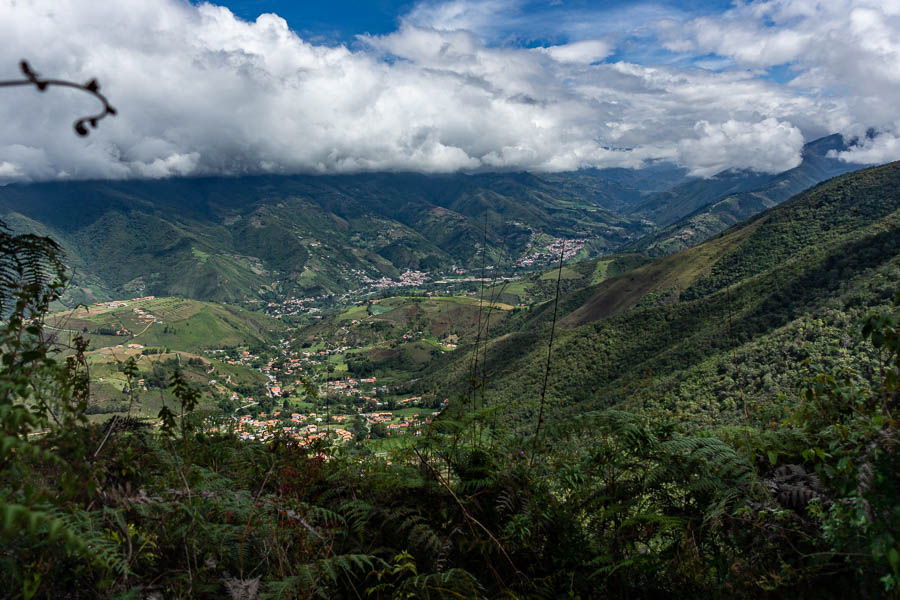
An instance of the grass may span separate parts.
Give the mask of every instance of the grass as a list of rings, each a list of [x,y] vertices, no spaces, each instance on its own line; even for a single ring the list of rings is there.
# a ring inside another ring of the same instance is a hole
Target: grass
[[[127,386],[127,380],[118,365],[133,357],[140,372],[137,378],[149,378],[154,370],[161,371],[167,379],[175,367],[172,361],[178,361],[188,380],[202,391],[201,407],[211,408],[215,404],[214,395],[229,397],[232,389],[242,386],[261,386],[267,380],[262,374],[248,367],[207,358],[202,355],[203,350],[226,345],[241,346],[270,342],[274,333],[267,328],[281,328],[281,324],[262,315],[227,306],[176,298],[160,298],[135,302],[128,301],[125,307],[90,306],[49,315],[48,321],[64,343],[80,332],[90,340],[87,357],[91,368],[92,406],[110,411],[91,416],[93,420],[106,419],[118,409],[121,415],[127,408],[128,396],[121,391]],[[168,391],[137,388],[134,412],[142,416],[155,417],[164,403],[174,407],[177,403]],[[89,333],[101,329],[129,329],[133,335],[124,336]],[[172,351],[147,355],[141,353],[145,348]],[[134,309],[139,309],[153,318],[145,320]],[[200,361],[201,365],[189,365],[188,360]],[[139,344],[144,348],[130,348],[128,344]]]
[[[563,319],[560,324],[570,327],[582,325],[618,314],[634,306],[648,293],[672,290],[680,292],[708,273],[717,259],[747,239],[764,220],[760,219],[743,228],[706,243],[640,267],[618,277],[601,282],[586,302]]]
[[[374,454],[383,454],[411,447],[415,441],[416,436],[405,434],[395,434],[385,438],[373,439],[367,440],[366,445]]]
[[[571,268],[564,265],[560,274],[558,268],[544,272],[540,277],[541,280],[556,280],[558,276],[562,279],[566,280],[571,279],[581,279],[583,276]]]
[[[140,373],[138,379],[148,375],[153,366],[150,357],[130,354],[124,352],[114,353],[93,352],[88,357],[91,368],[91,406],[107,409],[121,409],[94,415],[94,420],[104,420],[115,414],[124,415],[127,411],[129,396],[122,391],[127,385],[127,379],[118,369],[117,360],[125,359],[129,356],[135,356]],[[161,407],[166,405],[173,409],[179,404],[170,391],[151,388],[145,391],[141,388],[136,388],[133,415],[145,417],[156,417]],[[184,367],[185,378],[204,392],[200,404],[200,408],[213,408],[209,375],[192,367]],[[173,358],[175,354],[154,357],[154,361]]]
[[[97,305],[49,315],[47,321],[50,326],[62,329],[62,333],[70,335],[80,333],[90,338],[92,349],[122,344],[137,343],[147,346],[157,346],[193,352],[225,346],[250,345],[269,342],[285,328],[281,323],[264,315],[225,305],[179,298],[160,298],[136,302],[128,301],[125,307],[111,308]],[[99,330],[127,330],[131,334],[124,336],[100,335]]]
[[[203,264],[206,263],[209,256],[209,254],[195,247],[192,247],[192,253],[199,263]]]

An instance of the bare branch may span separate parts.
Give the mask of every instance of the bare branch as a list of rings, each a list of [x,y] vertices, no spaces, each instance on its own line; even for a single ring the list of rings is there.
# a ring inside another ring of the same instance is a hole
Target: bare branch
[[[64,80],[50,79],[42,79],[30,66],[25,59],[20,62],[20,67],[25,79],[17,80],[0,80],[0,87],[6,87],[34,85],[39,91],[43,92],[50,86],[68,87],[84,91],[96,97],[103,105],[103,111],[96,114],[83,117],[75,121],[74,128],[77,135],[86,137],[89,133],[88,125],[92,128],[96,128],[99,121],[109,115],[113,116],[117,115],[117,110],[110,105],[106,97],[99,92],[100,86],[95,78],[84,84],[80,84]]]

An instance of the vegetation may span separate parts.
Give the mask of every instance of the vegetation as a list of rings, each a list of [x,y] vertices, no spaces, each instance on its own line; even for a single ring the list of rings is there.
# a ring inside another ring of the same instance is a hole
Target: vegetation
[[[0,191],[0,214],[14,230],[53,236],[66,251],[76,279],[63,298],[68,305],[146,295],[177,296],[226,302],[281,296],[309,297],[344,292],[384,277],[396,278],[406,270],[435,272],[477,267],[480,246],[487,240],[493,265],[510,267],[530,250],[537,235],[565,238],[597,237],[583,253],[595,255],[627,241],[647,227],[580,198],[577,190],[565,194],[539,178],[525,174],[435,177],[401,174],[333,177],[259,177],[128,182],[75,182],[4,186]]]
[[[879,378],[874,387],[859,383],[851,374],[816,370],[803,384],[796,403],[766,421],[687,435],[670,421],[622,411],[588,412],[545,437],[552,451],[513,432],[478,427],[489,414],[469,413],[459,420],[441,420],[417,446],[393,457],[392,462],[348,455],[335,448],[300,449],[282,438],[266,444],[240,442],[230,435],[210,432],[194,410],[197,396],[179,373],[170,381],[181,408],[161,411],[159,431],[130,419],[89,426],[83,416],[87,386],[82,341],[66,362],[54,361],[42,335],[42,316],[61,287],[29,272],[26,261],[12,261],[17,287],[4,289],[11,315],[3,331],[2,408],[2,576],[3,588],[21,596],[143,596],[192,597],[217,594],[233,597],[564,597],[694,595],[844,597],[851,594],[890,595],[897,591],[899,567],[896,404],[900,394],[900,293],[891,311],[866,313],[858,331],[879,357]]]
[[[350,309],[330,323],[377,322],[438,336],[443,326],[467,342],[442,376],[474,389],[452,402],[419,438],[381,438],[372,443],[381,455],[328,439],[304,447],[278,434],[265,442],[241,441],[229,431],[233,421],[203,407],[190,368],[208,369],[209,360],[186,351],[170,364],[166,347],[146,345],[115,368],[130,387],[141,372],[137,356],[155,357],[172,369],[147,376],[170,394],[153,421],[117,416],[100,424],[86,417],[98,363],[77,327],[60,344],[58,315],[49,312],[67,284],[59,248],[51,239],[0,232],[0,305],[6,321],[0,334],[0,585],[15,597],[448,598],[743,597],[895,597],[900,594],[900,432],[900,275],[895,164],[828,183],[701,247],[609,278],[610,261],[561,268],[560,280],[583,280],[559,301],[516,312],[506,304],[493,332],[471,315],[472,299],[392,299]],[[546,430],[535,436],[534,396],[551,313],[559,311],[565,328],[553,348]],[[81,316],[85,327],[108,328],[126,318],[113,312]],[[192,310],[194,303],[162,298],[148,312]],[[261,319],[223,310],[218,316],[232,327]],[[200,327],[199,311],[173,324],[177,328]],[[325,323],[307,335],[332,335]],[[364,369],[361,358],[346,363]]]
[[[684,180],[684,172],[667,166],[547,176],[291,178],[216,181],[8,186],[0,197],[16,230],[55,234],[60,240],[0,228],[0,583],[6,598],[530,598],[671,597],[800,598],[900,597],[900,254],[900,162],[829,181],[703,244],[652,263],[644,254],[618,254],[564,265],[564,259],[583,258],[630,243],[652,220],[663,226],[698,208],[684,221],[632,247],[664,255],[784,199],[786,194],[847,168],[825,156],[842,141],[833,137],[808,144],[802,166],[778,176],[728,172],[706,182]],[[297,319],[295,293],[346,291],[346,279],[480,262],[474,297],[406,296],[375,298]],[[261,313],[179,297],[143,298],[54,312],[62,303],[149,290],[220,299],[267,298],[273,316],[308,325],[298,331]],[[325,430],[310,444],[282,429],[290,409],[320,410],[308,372],[330,375],[324,420],[311,412],[306,425]],[[76,121],[79,136],[114,112],[96,85],[40,79],[23,61],[25,79],[0,85],[64,85],[93,93],[106,111]],[[487,262],[503,267],[559,253],[558,268],[511,280],[487,275]],[[263,436],[239,439],[235,414],[273,412],[278,398],[285,415]],[[396,408],[384,380],[427,391],[370,424],[354,402]],[[352,400],[338,394],[337,372],[373,379]],[[340,402],[349,432],[329,426],[331,401]],[[593,238],[567,254],[565,240],[590,231]],[[85,272],[72,287],[64,252]],[[391,437],[397,416],[414,434]],[[158,209],[174,201],[183,210],[173,219]]]
[[[196,353],[206,350],[230,346],[266,344],[278,339],[287,329],[282,323],[258,313],[221,303],[201,302],[184,298],[159,298],[128,300],[112,303],[113,307],[102,305],[83,306],[50,314],[47,318],[47,327],[64,339],[79,333],[90,338],[90,349],[133,343],[149,347],[158,347]]]
[[[809,186],[858,167],[828,156],[828,152],[845,148],[839,135],[806,144],[802,165],[778,175],[728,171],[709,179],[687,178],[682,169],[662,164],[639,170],[622,169],[590,170],[554,175],[511,174],[455,175],[374,174],[332,177],[261,177],[50,183],[4,186],[0,191],[0,215],[14,231],[51,236],[64,248],[75,275],[61,300],[67,306],[143,295],[176,296],[232,303],[293,297],[317,298],[356,291],[384,278],[397,281],[407,270],[446,275],[478,272],[482,245],[495,274],[527,274],[555,263],[555,252],[546,250],[557,240],[568,240],[575,249],[567,261],[582,261],[616,252],[638,252],[660,257],[697,244],[731,225],[779,203]],[[503,302],[527,304],[548,299],[545,287],[530,281],[508,291]]]
[[[805,371],[804,360],[870,374],[874,359],[854,341],[853,325],[868,309],[886,309],[900,280],[900,237],[896,219],[900,201],[894,192],[900,168],[897,163],[845,176],[822,185],[711,241],[563,297],[559,306],[563,327],[555,346],[548,396],[561,418],[592,407],[638,406],[667,411],[680,420],[710,422],[722,418],[743,418],[745,402],[753,406],[775,403],[781,394],[791,394]],[[486,358],[480,363],[487,386],[485,396],[505,405],[510,422],[531,423],[546,356],[546,339],[553,307],[551,302],[522,313],[487,343]],[[445,380],[447,389],[463,395],[469,389],[470,365],[463,347],[453,362],[434,369],[427,379]]]

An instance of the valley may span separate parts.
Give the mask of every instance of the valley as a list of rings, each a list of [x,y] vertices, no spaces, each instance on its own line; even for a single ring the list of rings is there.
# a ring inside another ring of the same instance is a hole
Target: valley
[[[454,267],[448,272],[407,271],[393,278],[363,281],[341,294],[244,300],[242,307],[169,297],[109,301],[52,315],[46,323],[61,335],[80,333],[91,340],[88,355],[94,372],[92,412],[100,419],[132,410],[151,419],[162,405],[173,402],[164,381],[180,367],[203,392],[201,407],[228,415],[242,437],[267,438],[275,430],[308,442],[333,431],[343,442],[383,447],[382,440],[407,431],[418,432],[446,406],[495,405],[507,426],[524,428],[534,417],[552,312],[558,312],[552,367],[547,374],[549,419],[563,424],[569,415],[597,408],[638,405],[678,416],[686,429],[742,419],[749,405],[758,409],[789,393],[803,371],[799,355],[814,363],[872,373],[874,358],[844,343],[866,308],[886,304],[899,280],[896,198],[871,193],[897,185],[897,167],[892,165],[820,185],[786,203],[693,248],[655,260],[643,253],[614,254],[578,261],[578,245],[552,241],[537,268],[516,273],[516,265],[490,264],[491,249],[484,252],[482,269]],[[793,350],[775,361],[764,352],[794,335]],[[140,375],[130,386],[121,373],[122,365],[132,357]],[[834,273],[841,273],[842,286],[834,287]]]
[[[900,104],[900,0],[721,0],[717,1],[331,0],[124,0],[0,1],[0,219],[0,598],[97,600],[649,600],[669,598],[747,600],[900,600]]]
[[[332,305],[371,293],[447,281],[443,294],[455,294],[478,287],[454,285],[482,278],[482,265],[495,277],[519,278],[550,268],[562,252],[565,262],[578,262],[617,253],[639,253],[656,258],[692,246],[822,180],[859,167],[828,156],[828,152],[848,147],[839,135],[807,143],[800,166],[777,175],[728,171],[706,179],[686,176],[682,169],[660,166],[631,172],[623,169],[589,170],[549,175],[521,173],[464,175],[372,174],[340,176],[272,176],[0,185],[0,217],[13,231],[52,236],[64,249],[73,279],[60,301],[66,307],[138,296],[177,296],[235,304],[296,299]]]
[[[719,580],[745,586],[747,599],[764,587],[778,593],[859,586],[857,572],[842,560],[847,553],[868,557],[862,568],[876,591],[888,572],[896,517],[886,507],[868,517],[859,497],[879,507],[895,506],[895,422],[900,262],[900,162],[826,180],[708,238],[671,254],[629,249],[589,255],[590,238],[536,235],[517,258],[477,241],[467,263],[368,275],[329,289],[272,288],[225,302],[177,295],[131,294],[65,307],[73,297],[62,282],[44,297],[41,277],[19,289],[33,304],[16,304],[5,332],[5,389],[26,390],[5,422],[19,433],[3,443],[41,468],[28,485],[59,481],[73,490],[78,512],[91,518],[76,523],[60,508],[44,518],[38,509],[12,508],[8,533],[29,514],[37,530],[75,531],[115,557],[128,556],[127,538],[151,530],[164,552],[137,550],[144,569],[179,561],[187,539],[216,561],[240,566],[242,537],[260,565],[268,555],[260,540],[297,549],[297,540],[323,539],[342,547],[333,559],[352,589],[414,560],[429,570],[449,547],[455,567],[425,576],[457,597],[486,597],[468,587],[476,576],[487,586],[497,571],[528,597],[566,588],[664,592],[720,589]],[[0,233],[1,242],[29,257],[6,270],[44,268],[41,238]],[[94,521],[114,525],[119,517],[130,519],[112,542],[91,533]],[[622,574],[578,573],[589,561],[606,561]],[[319,590],[347,589],[327,575],[313,576]],[[45,462],[47,452],[92,458]],[[204,567],[211,590],[219,580],[214,567]],[[192,251],[191,256],[209,265],[214,253]],[[418,575],[403,575],[398,586],[417,585]],[[699,540],[687,560],[682,549],[689,539]],[[878,476],[858,495],[869,468]],[[301,580],[287,579],[291,591],[305,589]],[[405,549],[386,555],[381,545]]]

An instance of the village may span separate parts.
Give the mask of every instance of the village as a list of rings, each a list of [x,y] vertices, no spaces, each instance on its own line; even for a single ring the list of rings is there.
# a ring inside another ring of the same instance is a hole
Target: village
[[[101,361],[122,361],[132,356],[143,370],[133,383],[136,392],[143,395],[165,386],[168,375],[155,373],[153,356],[160,355],[159,361],[172,361],[172,366],[183,363],[193,371],[192,376],[208,398],[208,408],[217,407],[228,422],[226,429],[243,439],[266,440],[278,435],[294,439],[302,446],[320,439],[332,443],[359,443],[420,434],[444,406],[432,398],[404,395],[396,387],[406,382],[373,376],[356,376],[347,370],[346,353],[363,349],[335,340],[323,339],[312,345],[293,338],[280,339],[275,343],[199,350],[199,354],[173,352],[160,345],[158,334],[148,346],[143,334],[152,326],[156,332],[174,334],[175,326],[168,316],[173,307],[159,303],[172,301],[148,296],[95,303],[86,309],[86,314],[101,315],[111,311],[119,311],[103,325],[86,326],[89,334],[112,336],[113,345],[97,349],[92,356]],[[106,369],[94,379],[99,384],[127,388],[118,369]],[[304,301],[286,299],[279,307],[301,307]],[[237,375],[251,371],[257,373],[256,378]],[[214,429],[222,430],[222,420],[218,418]],[[216,363],[240,369],[215,367]],[[114,338],[125,339],[116,345]]]
[[[265,387],[254,397],[232,392],[227,406],[231,411],[231,429],[242,439],[266,441],[278,435],[294,439],[302,446],[326,438],[333,442],[361,442],[405,435],[418,436],[440,411],[420,396],[400,398],[391,393],[391,388],[374,376],[357,378],[329,373],[328,359],[352,349],[346,346],[304,350],[291,350],[291,340],[282,340],[278,346],[265,350],[211,350],[210,355],[229,364],[254,368],[267,377]]]
[[[234,431],[241,439],[265,441],[279,435],[293,439],[301,446],[309,444],[316,440],[327,438],[331,441],[344,442],[361,441],[397,435],[422,435],[422,427],[431,423],[432,417],[424,418],[417,412],[410,416],[396,417],[392,411],[368,412],[360,412],[355,415],[346,414],[322,416],[313,411],[305,415],[297,412],[289,413],[275,409],[270,415],[260,412],[255,417],[248,414],[235,417]]]
[[[518,259],[515,264],[516,268],[532,269],[538,267],[545,267],[559,261],[561,255],[564,262],[575,258],[578,252],[582,250],[589,240],[585,238],[563,239],[554,239],[543,248],[533,248]],[[532,233],[532,242],[535,241],[536,235]]]

